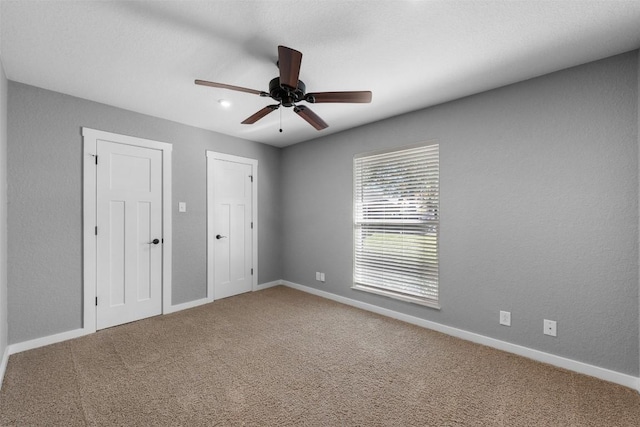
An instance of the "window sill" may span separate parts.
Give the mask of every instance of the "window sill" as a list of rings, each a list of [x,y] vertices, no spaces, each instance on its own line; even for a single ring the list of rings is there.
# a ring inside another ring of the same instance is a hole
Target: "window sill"
[[[420,305],[435,309],[440,311],[440,305],[436,302],[406,295],[400,295],[392,292],[379,289],[357,284],[355,284],[350,288],[357,290],[380,295],[395,299]]]

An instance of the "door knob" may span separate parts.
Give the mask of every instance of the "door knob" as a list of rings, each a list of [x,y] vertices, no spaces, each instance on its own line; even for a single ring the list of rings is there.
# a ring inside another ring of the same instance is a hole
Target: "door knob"
[[[216,239],[228,238],[226,237],[228,236],[223,236],[219,234],[217,236],[216,234]]]
[[[148,244],[152,244],[156,245],[161,242],[160,241],[160,240],[156,238],[157,239],[155,239],[148,243]]]

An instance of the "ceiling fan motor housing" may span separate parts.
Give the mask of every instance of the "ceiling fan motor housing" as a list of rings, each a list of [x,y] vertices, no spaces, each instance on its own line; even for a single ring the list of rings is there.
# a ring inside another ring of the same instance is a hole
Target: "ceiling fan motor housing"
[[[270,81],[269,86],[269,96],[273,99],[279,102],[286,107],[292,107],[297,102],[305,100],[305,94],[306,86],[302,81],[298,80],[297,88],[293,89],[281,84],[278,76]]]

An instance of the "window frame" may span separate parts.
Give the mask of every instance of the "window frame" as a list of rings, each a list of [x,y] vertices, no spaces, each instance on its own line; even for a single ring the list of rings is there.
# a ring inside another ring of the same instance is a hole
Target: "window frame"
[[[394,299],[405,301],[440,310],[439,246],[440,242],[440,158],[439,142],[435,141],[429,141],[416,144],[361,153],[354,155],[352,165],[353,169],[352,204],[352,226],[353,262],[352,269],[353,275],[351,288],[357,290],[384,296]],[[423,226],[433,226],[435,222],[435,241],[437,276],[436,283],[437,299],[412,295],[364,283],[360,283],[356,281],[357,254],[359,244],[358,239],[359,229],[364,223],[358,221],[358,201],[356,198],[358,194],[358,170],[357,163],[359,159],[401,152],[419,148],[433,147],[436,146],[437,152],[437,210],[436,221],[426,219],[420,223]]]

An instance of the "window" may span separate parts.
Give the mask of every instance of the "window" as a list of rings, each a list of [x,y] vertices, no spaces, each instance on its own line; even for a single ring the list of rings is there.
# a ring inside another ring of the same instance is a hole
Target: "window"
[[[439,145],[421,145],[403,149],[357,155],[354,160],[354,288],[438,308],[438,247],[439,225]]]

